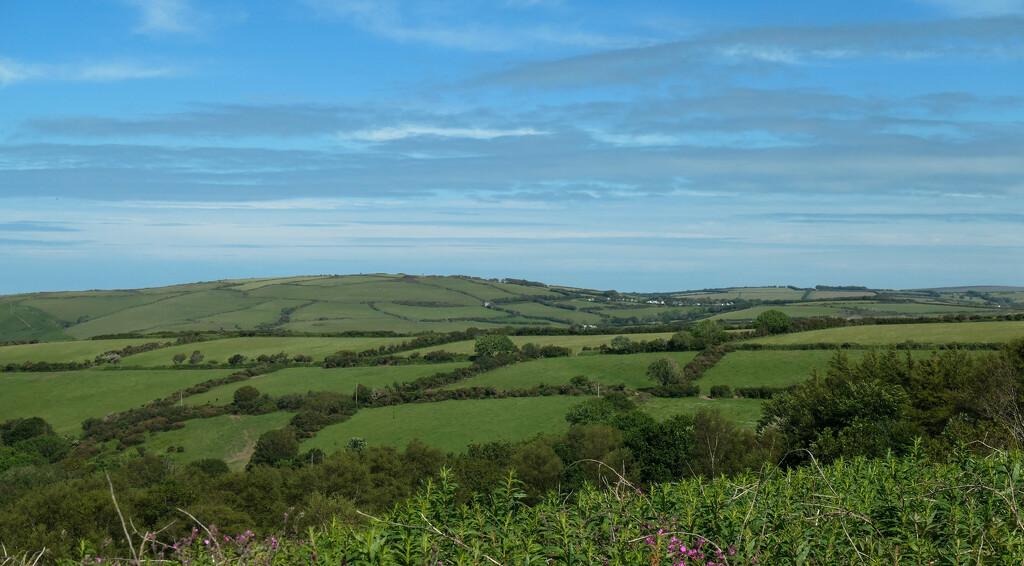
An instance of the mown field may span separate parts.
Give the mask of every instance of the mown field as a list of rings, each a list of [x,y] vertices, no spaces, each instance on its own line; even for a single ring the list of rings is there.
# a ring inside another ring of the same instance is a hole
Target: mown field
[[[352,437],[364,438],[370,445],[382,444],[403,447],[414,437],[445,451],[463,451],[468,444],[500,440],[515,441],[538,434],[563,432],[569,427],[563,416],[569,406],[584,399],[573,396],[539,397],[446,401],[434,403],[418,403],[362,410],[346,422],[327,427],[301,445],[302,450],[317,448],[329,453],[344,448]]]
[[[0,373],[0,421],[21,417],[40,416],[51,424],[58,433],[75,435],[81,433],[81,422],[90,417],[101,418],[114,411],[123,411],[172,394],[180,390],[204,381],[225,376],[230,372],[226,370],[153,370],[137,371],[110,368],[62,372]]]
[[[140,339],[119,339],[117,340],[93,340],[50,342],[4,346],[0,346],[0,365],[15,364],[20,364],[27,361],[36,362],[40,361],[65,363],[74,361],[79,362],[90,361],[107,351],[122,349],[127,346],[144,344],[156,340]]]
[[[256,388],[262,393],[277,396],[292,393],[304,394],[310,391],[333,391],[352,396],[358,384],[372,389],[389,386],[396,382],[401,383],[442,372],[468,366],[470,362],[453,362],[449,363],[397,366],[378,366],[324,369],[319,367],[307,367],[287,368],[269,374],[255,376],[245,381],[232,383],[212,388],[208,391],[188,398],[187,403],[194,405],[210,404],[221,405],[231,403],[234,393],[238,388],[248,385]]]
[[[687,398],[651,398],[641,405],[641,409],[659,420],[682,414],[690,414],[702,407],[719,410],[724,417],[741,427],[753,429],[761,415],[761,405],[764,401],[753,399],[741,399],[733,398],[711,399],[695,397]]]
[[[360,351],[402,342],[403,338],[385,337],[350,337],[332,338],[310,337],[241,337],[220,339],[173,346],[138,354],[124,358],[122,364],[126,366],[141,367],[156,367],[173,365],[172,358],[179,353],[188,356],[197,350],[203,354],[205,363],[226,363],[233,354],[240,354],[249,358],[255,358],[262,354],[272,355],[282,352],[290,355],[303,354],[312,356],[315,361],[322,361],[325,356],[340,350]]]
[[[658,354],[650,353],[626,355],[581,355],[572,357],[550,358],[524,362],[500,368],[446,387],[448,389],[475,386],[493,386],[500,390],[535,387],[542,384],[551,385],[566,385],[572,377],[581,374],[604,385],[623,384],[628,388],[635,389],[656,385],[646,374],[647,367],[654,359],[664,356],[675,360],[682,367],[696,356],[696,352],[670,352]]]
[[[551,345],[570,348],[576,354],[582,352],[584,347],[596,349],[603,345],[609,345],[616,335],[611,334],[607,335],[577,335],[555,336],[510,336],[518,348],[530,342],[539,345]],[[475,341],[469,340],[411,350],[406,355],[414,353],[423,354],[440,349],[450,353],[463,354],[473,354]],[[629,335],[630,339],[636,341],[651,341],[659,339],[669,340],[674,333],[655,333],[633,334]]]
[[[908,341],[929,344],[971,343],[978,342],[986,343],[1005,342],[1024,335],[1024,321],[997,321],[992,322],[934,323],[895,325],[868,325],[837,328],[764,337],[752,339],[752,343],[787,345],[810,344],[821,343],[879,345],[902,343]]]
[[[194,419],[186,422],[184,428],[151,434],[142,446],[149,452],[157,454],[165,454],[174,460],[187,461],[209,458],[224,459],[232,470],[242,470],[248,462],[257,439],[264,432],[285,426],[293,414],[277,410],[276,412],[260,415],[223,415],[206,419]],[[185,448],[182,452],[167,450],[179,447]]]

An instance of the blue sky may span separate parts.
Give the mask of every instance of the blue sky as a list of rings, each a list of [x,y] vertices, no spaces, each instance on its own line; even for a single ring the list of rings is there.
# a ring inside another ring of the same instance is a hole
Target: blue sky
[[[817,1],[643,2],[384,0],[55,0],[44,2],[0,2],[0,293],[151,286],[223,278],[331,273],[392,272],[528,278],[556,284],[649,291],[742,285],[843,284],[890,288],[1024,282],[1024,0],[897,0],[830,3]]]

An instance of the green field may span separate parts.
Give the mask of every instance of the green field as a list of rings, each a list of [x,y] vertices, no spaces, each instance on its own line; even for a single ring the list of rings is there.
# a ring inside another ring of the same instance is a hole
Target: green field
[[[184,428],[151,434],[143,444],[147,451],[157,454],[166,454],[173,459],[187,461],[209,458],[224,459],[232,470],[242,470],[248,462],[257,439],[264,432],[286,426],[293,413],[278,411],[262,415],[223,415],[207,419],[197,419],[186,421]],[[186,449],[182,452],[168,452],[168,446],[181,446]]]
[[[734,288],[680,292],[671,294],[675,297],[694,300],[704,298],[708,298],[714,301],[725,301],[738,299],[757,300],[788,300],[793,301],[800,300],[807,291],[785,287],[742,287]]]
[[[752,339],[753,343],[788,345],[822,343],[880,345],[901,343],[909,340],[919,343],[932,343],[936,344],[984,342],[1004,342],[1024,336],[1024,321],[997,321],[991,322],[935,323],[886,325],[870,325],[846,327],[770,336]]]
[[[679,414],[691,414],[701,407],[705,407],[718,409],[724,417],[742,427],[749,428],[754,428],[761,416],[761,405],[763,401],[752,399],[709,399],[694,397],[686,398],[652,398],[641,405],[642,409],[653,417],[660,420]]]
[[[656,386],[646,375],[647,366],[656,358],[664,356],[674,359],[682,367],[696,356],[696,352],[670,352],[626,355],[588,355],[571,357],[549,358],[525,362],[503,367],[446,387],[449,389],[476,386],[494,386],[499,390],[534,387],[541,384],[554,385],[566,385],[573,376],[583,374],[604,385],[623,384],[632,389]]]
[[[718,314],[709,318],[717,320],[735,321],[754,320],[762,313],[768,310],[778,310],[794,318],[828,317],[836,315],[842,309],[824,304],[790,304],[788,305],[766,305]]]
[[[435,320],[440,321],[451,319],[488,319],[497,320],[509,318],[509,314],[484,307],[480,305],[454,306],[417,306],[388,303],[379,303],[375,305],[379,310],[397,317],[421,321]]]
[[[272,355],[283,351],[289,355],[302,354],[313,356],[315,360],[321,360],[327,355],[340,350],[360,351],[385,345],[400,343],[407,339],[391,337],[348,337],[332,338],[310,337],[241,337],[212,340],[173,346],[166,348],[138,354],[124,358],[122,365],[136,367],[155,367],[172,365],[173,356],[180,353],[190,356],[193,351],[198,350],[205,356],[204,362],[214,362],[225,363],[233,354],[241,354],[249,358],[254,358],[262,354]]]
[[[40,361],[64,363],[74,361],[81,362],[93,360],[97,356],[107,351],[121,349],[130,345],[138,345],[150,342],[164,342],[158,339],[117,339],[115,340],[93,340],[50,342],[33,344],[26,344],[0,347],[0,365],[6,365],[11,363],[20,364],[26,361],[36,362]]]
[[[712,385],[728,385],[734,388],[738,387],[757,386],[784,387],[804,380],[809,377],[811,370],[816,367],[821,370],[827,369],[827,363],[836,353],[831,350],[776,350],[772,351],[738,351],[729,353],[705,373],[704,377],[697,383],[701,386],[701,394],[707,395]],[[855,359],[863,355],[862,349],[848,352]]]
[[[267,301],[264,299],[245,296],[238,292],[222,290],[205,290],[161,298],[145,304],[124,309],[71,326],[67,330],[68,335],[74,338],[85,338],[97,335],[130,332],[147,332],[181,326],[186,323],[196,329],[217,329],[213,324],[195,322],[195,319],[213,316],[235,311],[244,311]]]
[[[192,405],[212,404],[221,405],[232,402],[235,390],[246,385],[255,387],[262,393],[277,396],[292,393],[304,394],[310,391],[334,391],[350,395],[354,393],[357,383],[372,389],[389,386],[396,382],[402,383],[440,372],[445,372],[468,366],[468,362],[398,366],[379,366],[325,369],[317,367],[304,367],[290,368],[213,388],[206,392],[188,398],[186,402]]]
[[[402,333],[462,331],[469,327],[485,329],[522,325],[523,321],[512,319],[498,319],[502,322],[461,321],[439,322],[421,322],[391,317],[389,318],[359,319],[342,319],[307,321],[291,322],[282,326],[282,330],[297,332],[333,333],[334,332],[383,330]],[[384,313],[376,313],[384,317]]]
[[[145,370],[99,369],[52,373],[39,372],[25,373],[0,373],[0,421],[18,417],[40,416],[50,423],[59,434],[76,434],[81,432],[80,425],[87,417],[101,418],[112,412],[126,410],[172,394],[183,388],[228,374],[228,370]]]
[[[596,349],[603,344],[609,344],[617,335],[567,335],[563,336],[510,336],[512,340],[519,348],[528,343],[543,345],[552,345],[571,348],[575,354],[581,353],[583,347],[588,347]],[[469,355],[474,353],[475,341],[462,341],[428,347],[410,351],[406,355],[415,352],[422,354],[432,351],[441,350],[452,353]],[[670,339],[674,333],[650,333],[646,334],[632,334],[624,335],[634,341],[652,341],[658,339]]]
[[[301,450],[319,448],[328,453],[344,448],[351,437],[364,438],[370,446],[380,444],[403,447],[415,437],[444,451],[462,452],[468,444],[501,440],[516,441],[541,433],[561,433],[569,427],[563,416],[569,406],[582,401],[584,397],[564,396],[446,401],[434,403],[418,403],[361,410],[349,420],[326,428],[302,444]]]
[[[559,320],[567,320],[573,323],[582,324],[595,324],[601,321],[602,317],[596,314],[576,310],[559,308],[538,303],[528,302],[522,302],[498,305],[498,307],[518,312],[527,317],[535,317]]]

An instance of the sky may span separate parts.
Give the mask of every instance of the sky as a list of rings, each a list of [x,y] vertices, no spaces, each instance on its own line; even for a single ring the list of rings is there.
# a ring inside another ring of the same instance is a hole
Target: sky
[[[377,272],[525,278],[554,284],[626,291],[661,291],[751,285],[855,285],[898,289],[962,285],[1024,285],[1024,0],[721,1],[429,0],[51,0],[35,2],[0,0],[0,293],[145,287],[232,278]]]

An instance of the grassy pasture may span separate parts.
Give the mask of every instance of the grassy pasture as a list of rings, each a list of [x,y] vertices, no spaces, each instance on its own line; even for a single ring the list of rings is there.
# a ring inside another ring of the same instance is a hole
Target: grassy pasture
[[[213,316],[197,318],[194,322],[196,328],[201,327],[219,329],[251,329],[263,324],[272,324],[278,320],[284,308],[295,307],[304,304],[300,301],[284,299],[280,300],[271,300],[240,310],[222,313]],[[179,326],[189,327],[194,323],[190,322]]]
[[[842,309],[827,304],[789,304],[785,305],[768,305],[721,313],[709,318],[716,320],[726,320],[730,321],[753,320],[762,313],[768,310],[778,310],[794,318],[826,317],[835,315]]]
[[[840,291],[818,290],[814,290],[805,298],[812,300],[857,297],[869,297],[877,295],[874,291]]]
[[[0,347],[0,365],[5,365],[11,363],[19,364],[26,361],[36,362],[41,361],[67,363],[65,362],[92,360],[98,355],[110,350],[121,349],[129,345],[140,345],[148,342],[161,341],[157,339],[113,339],[111,340],[93,340],[50,342],[5,346]]]
[[[691,414],[701,407],[715,408],[721,411],[722,416],[744,428],[754,428],[761,416],[761,405],[763,401],[752,399],[709,399],[694,397],[686,398],[651,398],[641,405],[641,409],[655,418],[660,420],[681,414]]]
[[[498,305],[502,308],[516,311],[527,317],[532,317],[551,318],[561,320],[568,320],[574,323],[585,324],[595,324],[601,321],[602,317],[596,314],[548,306],[540,303],[525,302],[521,303],[512,303]]]
[[[802,290],[797,290],[786,287],[742,287],[722,289],[689,291],[672,294],[676,297],[689,299],[708,298],[715,300],[754,299],[765,300],[788,300],[793,301],[801,299],[806,292]]]
[[[802,381],[808,378],[813,368],[825,369],[829,360],[835,353],[831,350],[777,350],[773,351],[742,351],[730,352],[715,365],[707,371],[702,379],[696,382],[700,385],[702,394],[707,395],[712,385],[728,385],[732,387],[762,386],[781,387]],[[864,354],[862,350],[846,351],[855,360]]]
[[[140,294],[134,294],[110,292],[94,292],[92,293],[49,293],[37,295],[36,297],[20,301],[21,305],[39,309],[65,321],[74,322],[83,316],[90,319],[106,315],[123,309],[137,306],[152,301],[152,297]]]
[[[189,322],[193,319],[212,316],[218,314],[244,310],[265,302],[266,299],[245,297],[239,292],[224,290],[207,290],[171,296],[142,305],[125,309],[69,327],[66,334],[76,338],[84,338],[96,335],[130,332],[145,332],[168,328],[178,321]],[[194,328],[211,327],[208,325],[194,324]]]
[[[677,361],[681,367],[695,358],[696,352],[670,352],[668,353],[649,353],[626,355],[594,355],[544,359],[525,362],[503,367],[446,387],[450,389],[477,386],[493,386],[500,390],[534,387],[540,384],[557,385],[568,384],[571,377],[581,374],[587,375],[590,379],[606,385],[623,384],[630,388],[649,387],[655,385],[646,375],[647,366],[656,358],[664,356],[669,357]]]
[[[457,278],[421,277],[417,279],[423,284],[434,285],[460,292],[466,293],[482,301],[486,300],[489,301],[517,296],[524,294],[521,292],[510,292],[493,282],[487,282]]]
[[[523,325],[523,321],[515,319],[504,319],[500,322],[460,321],[434,322],[423,322],[406,320],[393,317],[369,319],[341,319],[291,322],[283,325],[281,329],[298,332],[335,332],[385,330],[403,333],[411,333],[429,331],[445,332],[450,331],[460,331],[472,327],[484,329]],[[387,316],[382,313],[377,313],[382,317]]]
[[[1024,335],[1024,321],[994,321],[989,322],[937,323],[886,325],[871,325],[837,328],[755,338],[750,341],[756,343],[788,345],[818,343],[845,343],[871,345],[881,345],[899,343],[909,340],[920,343],[946,344],[956,342],[964,343],[977,342],[1005,342]]]
[[[501,440],[515,441],[541,433],[562,433],[569,427],[563,416],[570,405],[582,401],[582,397],[564,396],[446,401],[434,403],[417,403],[361,410],[349,420],[326,428],[302,444],[301,449],[319,448],[328,453],[344,448],[351,437],[363,437],[371,446],[380,444],[403,447],[415,437],[444,451],[462,452],[468,444]]]
[[[416,306],[387,303],[378,303],[376,307],[390,315],[421,321],[426,320],[460,319],[473,318],[493,320],[497,322],[510,317],[507,313],[486,308],[481,305],[448,307]],[[467,325],[472,325],[474,321],[463,321]]]
[[[395,319],[390,316],[374,310],[368,304],[356,303],[318,302],[299,309],[289,315],[290,320],[294,322],[301,321],[317,321],[321,319],[353,319],[357,320],[378,319]]]
[[[189,356],[193,351],[198,350],[205,356],[205,361],[226,362],[228,358],[237,353],[253,358],[263,354],[273,354],[284,352],[291,355],[302,354],[313,356],[317,360],[321,360],[327,355],[340,350],[359,351],[400,342],[406,339],[398,337],[337,337],[333,338],[315,337],[239,337],[213,340],[173,346],[124,358],[123,364],[127,366],[142,367],[171,366],[173,356],[179,353]]]
[[[999,308],[990,307],[955,305],[931,303],[887,303],[863,301],[865,302],[846,302],[830,303],[846,311],[863,312],[869,316],[908,315],[919,316],[923,315],[968,314],[981,314],[985,315],[1002,314]]]
[[[562,297],[562,295],[545,287],[519,285],[502,283],[488,282],[487,285],[501,291],[503,291],[515,296],[532,296],[540,298],[551,298],[556,299]]]
[[[237,291],[247,292],[267,286],[285,283],[293,283],[300,284],[309,281],[319,281],[325,278],[322,276],[311,276],[305,277],[299,276],[297,277],[254,278],[250,279],[226,280],[221,282],[222,286],[229,287]]]
[[[528,343],[532,343],[540,345],[552,345],[571,348],[575,354],[579,354],[585,346],[597,348],[602,344],[609,344],[616,335],[570,335],[568,336],[514,336],[510,337],[516,346],[520,347]],[[473,354],[475,341],[461,341],[442,345],[428,347],[410,351],[406,354],[414,352],[425,353],[437,350],[441,350],[458,354]],[[671,338],[674,333],[652,333],[648,334],[626,334],[630,339],[638,342],[642,340],[650,341],[661,338],[667,340]]]
[[[75,434],[80,432],[81,422],[90,417],[102,417],[112,412],[124,410],[170,395],[183,388],[228,374],[228,370],[151,370],[139,371],[115,369],[94,369],[71,372],[45,373],[41,372],[0,374],[0,412],[0,421],[18,417],[40,416],[52,425],[58,433]]]
[[[242,470],[248,462],[259,436],[267,431],[285,426],[293,414],[279,411],[262,415],[223,415],[207,419],[197,419],[186,421],[185,428],[150,434],[143,445],[150,453],[167,455],[174,460],[189,461],[207,458],[224,459],[232,470]],[[184,452],[167,452],[168,446],[181,446],[185,448]]]
[[[232,402],[234,392],[239,388],[246,385],[255,387],[262,393],[278,396],[290,393],[304,394],[310,391],[334,391],[350,395],[354,393],[357,383],[371,388],[388,386],[396,382],[402,383],[440,372],[445,372],[470,365],[466,362],[399,366],[380,366],[324,369],[317,367],[306,367],[288,368],[242,381],[215,387],[204,393],[190,397],[185,401],[190,405],[200,405],[208,403],[221,405]]]
[[[257,289],[249,293],[250,296],[266,296],[266,297],[332,301],[350,303],[404,301],[415,301],[449,303],[459,305],[475,305],[481,301],[461,293],[440,287],[392,280],[337,285],[304,283],[300,284],[286,283]]]

